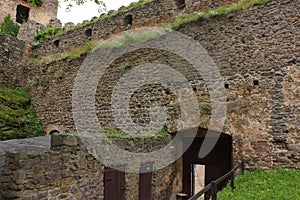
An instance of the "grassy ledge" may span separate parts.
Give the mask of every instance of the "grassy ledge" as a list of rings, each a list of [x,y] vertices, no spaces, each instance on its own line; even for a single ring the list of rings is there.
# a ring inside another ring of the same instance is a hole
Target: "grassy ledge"
[[[48,58],[38,59],[32,59],[27,65],[38,64],[48,64],[55,61],[63,59],[71,59],[79,57],[83,54],[99,48],[119,48],[132,42],[143,42],[160,36],[166,33],[160,30],[156,30],[146,31],[135,33],[137,32],[124,31],[121,35],[114,36],[110,39],[105,40],[101,40],[97,42],[88,41],[85,46],[81,48],[75,49],[66,53],[56,55]],[[171,29],[176,30],[183,24],[203,18],[209,18],[209,17],[227,13],[229,13],[236,10],[248,8],[258,4],[266,3],[271,0],[250,0],[246,2],[240,2],[236,4],[226,7],[221,7],[211,11],[195,13],[187,13],[183,14],[175,20],[165,24],[165,29]],[[37,37],[46,38],[52,38],[62,34],[61,31],[60,33],[61,28],[52,28],[54,29],[49,29],[37,35]],[[154,0],[145,0],[136,3],[132,6],[126,7],[122,9],[122,7],[118,10],[122,10],[122,12],[128,11],[129,7],[132,9]],[[38,41],[36,45],[40,45]],[[73,27],[74,30],[77,27]]]
[[[187,13],[183,14],[173,21],[170,22],[165,25],[165,27],[175,30],[178,30],[181,25],[193,21],[203,18],[210,18],[208,17],[224,14],[229,13],[236,10],[248,8],[258,4],[262,4],[267,2],[271,0],[251,0],[244,2],[240,2],[236,4],[234,4],[230,6],[217,8],[217,9],[205,12],[189,13]]]
[[[123,6],[118,9],[118,11],[114,10],[109,11],[106,13],[101,14],[100,17],[97,17],[90,20],[91,21],[87,20],[82,23],[80,23],[73,27],[65,28],[60,27],[50,28],[47,29],[42,31],[38,31],[34,41],[33,43],[33,47],[39,46],[43,41],[48,40],[54,39],[56,37],[66,34],[66,33],[80,28],[97,22],[105,19],[110,18],[116,15],[130,11],[145,4],[146,4],[151,2],[155,0],[141,0],[137,2],[133,2],[127,7]]]
[[[293,200],[300,199],[300,169],[276,169],[274,170],[258,170],[246,172],[242,175],[238,176],[235,180],[235,189],[233,192],[229,185],[220,192],[218,194],[218,200]]]
[[[59,54],[55,54],[55,55],[50,57],[39,59],[31,59],[27,64],[27,66],[35,65],[40,64],[49,64],[56,61],[64,59],[72,59],[77,58],[86,53],[94,51],[101,48],[120,48],[126,45],[137,42],[141,43],[161,36],[167,33],[166,32],[166,31],[162,29],[148,29],[150,30],[145,29],[147,30],[134,31],[128,30],[130,31],[125,31],[118,35],[116,35],[106,40],[101,40],[97,42],[88,41],[84,46],[84,47],[72,50],[68,52]]]

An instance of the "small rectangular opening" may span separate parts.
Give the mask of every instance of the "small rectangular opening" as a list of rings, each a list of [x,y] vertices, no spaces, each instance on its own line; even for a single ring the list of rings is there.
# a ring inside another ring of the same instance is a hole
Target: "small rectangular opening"
[[[92,29],[90,28],[86,30],[85,29],[85,34],[87,37],[91,37],[92,35]]]
[[[26,7],[22,5],[17,5],[16,20],[17,22],[22,24],[23,23],[28,21],[29,16],[30,8]]]
[[[192,177],[192,194],[194,195],[196,194],[200,191],[205,187],[205,165],[195,164],[193,164],[192,167]],[[204,200],[204,195],[200,198],[198,199],[203,200]]]
[[[123,24],[126,30],[127,28],[127,30],[130,29],[133,23],[133,16],[131,15],[127,15],[123,20]]]
[[[53,43],[56,48],[60,47],[59,46],[60,41],[59,40],[55,40]]]
[[[186,6],[185,0],[176,0],[176,4],[178,9],[181,10],[183,10]]]

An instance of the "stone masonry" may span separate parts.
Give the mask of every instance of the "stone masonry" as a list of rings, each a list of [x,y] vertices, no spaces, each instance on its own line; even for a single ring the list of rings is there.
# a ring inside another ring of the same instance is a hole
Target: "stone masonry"
[[[103,199],[103,179],[104,167],[86,148],[79,137],[67,135],[55,135],[22,140],[15,140],[0,142],[0,199],[16,199],[31,200],[36,199],[40,200],[63,199]],[[175,166],[171,165],[160,170],[155,171],[153,175],[153,199],[157,200],[170,199],[177,191],[173,191],[171,186],[175,177]],[[132,140],[134,139],[119,138],[111,139],[113,142],[121,147],[125,147],[132,152],[144,152],[151,151],[153,147],[158,148],[163,146],[169,141],[168,137],[153,137],[147,139],[147,144],[143,143],[143,139]],[[126,173],[126,186],[125,191],[126,199],[138,199],[138,186],[139,178],[138,174]]]
[[[201,19],[181,25],[177,31],[193,38],[205,48],[217,66],[222,77],[226,93],[227,109],[223,133],[231,136],[233,141],[233,154],[234,164],[244,159],[248,167],[262,166],[266,168],[300,166],[299,123],[300,71],[300,45],[299,0],[271,0],[266,3],[229,13]],[[0,142],[0,171],[0,198],[14,199],[23,198],[31,199],[72,198],[103,197],[103,167],[81,142],[79,138],[71,136],[55,136],[27,140]],[[73,116],[72,101],[75,79],[80,68],[90,54],[87,53],[75,58],[66,58],[43,64],[24,64],[24,44],[16,39],[0,35],[1,71],[0,82],[10,86],[17,86],[28,89],[32,97],[32,101],[38,117],[44,128],[58,126],[71,133],[76,132]],[[112,92],[119,79],[127,73],[147,63],[164,64],[173,68],[186,78],[197,97],[200,114],[200,128],[210,129],[209,122],[214,111],[211,106],[210,94],[201,74],[194,69],[192,65],[180,56],[158,49],[142,48],[125,54],[114,60],[104,72],[96,90],[95,103],[97,117],[103,127],[115,127],[112,111]],[[32,49],[32,55],[38,58],[54,55],[76,48],[82,48],[90,38],[84,33],[88,29],[92,30],[92,40],[106,39],[113,34],[121,32],[124,27],[119,25],[128,14],[133,14],[133,26],[138,27],[163,24],[180,12],[173,3],[168,12],[163,12],[168,7],[161,1],[155,1],[131,11],[69,32],[54,39],[60,41],[57,49],[51,41],[46,41]],[[175,95],[168,89],[159,84],[147,84],[138,88],[130,98],[129,109],[133,122],[142,126],[149,124],[151,119],[150,110],[155,106],[165,107],[167,121],[165,128],[171,133],[175,133],[178,120],[180,116],[180,107]],[[154,173],[153,193],[154,199],[169,199],[180,190],[180,186],[174,187],[171,183],[178,183],[178,172],[174,164]],[[170,140],[170,137],[146,141],[121,140],[116,142],[121,146],[135,151],[154,150],[149,147],[160,147]],[[137,175],[127,174],[126,194],[129,199],[137,199]],[[219,5],[217,1],[209,1],[209,5]],[[116,110],[117,116],[123,116],[122,110]],[[100,58],[88,61],[92,64],[98,62]],[[166,15],[150,14],[157,11]],[[136,77],[131,80],[134,82],[143,77]],[[158,69],[153,69],[154,73],[161,73]],[[117,97],[122,100],[125,96],[122,94]],[[88,186],[89,181],[96,182]],[[192,6],[199,1],[193,1]],[[126,120],[120,122],[126,125]],[[231,4],[226,1],[224,5]]]
[[[45,25],[46,24],[48,23],[50,19],[55,19],[57,16],[57,11],[56,0],[45,0],[43,5],[42,6],[32,7],[30,4],[23,0],[2,0],[0,3],[0,21],[1,23],[6,15],[10,14],[12,18],[12,19],[16,20],[17,8],[18,5],[22,5],[30,8],[29,15],[29,20],[32,20]]]
[[[84,26],[74,30],[71,30],[66,33],[51,40],[44,41],[33,49],[33,56],[38,58],[41,57],[47,57],[51,55],[64,52],[81,47],[91,40],[94,41],[104,40],[115,34],[122,32],[128,28],[126,23],[124,23],[124,19],[128,16],[132,16],[132,22],[131,29],[143,27],[153,27],[160,26],[174,18],[180,13],[185,12],[190,12],[187,10],[208,11],[223,6],[227,6],[239,2],[236,0],[227,0],[219,1],[221,0],[199,1],[188,1],[180,7],[178,0],[155,0],[126,12],[120,13],[112,17],[96,22]],[[91,35],[86,34],[88,30],[91,30]],[[59,41],[59,45],[55,44],[54,41]]]
[[[13,87],[14,86],[18,86],[21,80],[19,78],[23,72],[22,67],[25,63],[23,60],[25,46],[24,42],[21,41],[16,39],[17,38],[5,36],[0,33],[0,65],[1,63],[0,72],[0,82],[5,85]]]
[[[233,136],[234,140],[234,160],[245,159],[251,167],[256,164],[264,166],[286,166],[295,165],[299,162],[298,123],[299,111],[298,107],[299,83],[295,75],[299,73],[299,28],[298,1],[282,1],[273,0],[266,4],[257,6],[246,10],[241,10],[228,14],[195,21],[181,26],[179,31],[196,39],[208,52],[218,66],[226,86],[227,100],[227,117],[224,132]],[[67,130],[74,130],[74,122],[72,116],[72,92],[77,72],[87,55],[78,58],[55,61],[49,64],[31,66],[26,69],[26,75],[22,78],[30,89],[37,114],[44,127],[53,124],[65,126]],[[160,63],[170,65],[186,76],[198,97],[199,109],[201,113],[200,126],[207,129],[211,113],[210,100],[203,79],[185,61],[169,53],[155,50],[141,50],[127,54],[113,62],[106,72],[105,77],[98,87],[96,101],[98,117],[103,126],[110,126],[113,121],[110,104],[112,89],[118,80],[126,71],[125,67],[129,62],[132,67],[149,62]],[[138,123],[149,123],[149,117],[148,108],[152,106],[152,102],[158,101],[158,105],[166,106],[168,113],[167,127],[172,133],[172,126],[178,117],[178,108],[172,94],[156,84],[143,87],[133,95],[131,100],[133,120]]]

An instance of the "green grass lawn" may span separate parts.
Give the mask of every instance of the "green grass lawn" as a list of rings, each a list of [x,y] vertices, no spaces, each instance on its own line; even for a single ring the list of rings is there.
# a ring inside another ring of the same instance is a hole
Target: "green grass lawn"
[[[218,193],[218,200],[300,200],[300,170],[292,169],[279,169],[277,170],[258,170],[254,171],[246,172],[242,175],[236,177],[235,182],[236,189],[233,192],[229,184],[227,187]]]

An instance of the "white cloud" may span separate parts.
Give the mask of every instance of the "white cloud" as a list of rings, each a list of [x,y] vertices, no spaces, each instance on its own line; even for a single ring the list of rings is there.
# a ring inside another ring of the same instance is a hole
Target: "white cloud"
[[[72,7],[70,12],[66,12],[66,8],[69,3],[69,2],[60,1],[60,6],[58,9],[58,14],[57,18],[64,24],[68,22],[72,22],[76,24],[80,23],[84,20],[89,20],[95,16],[98,17],[100,16],[100,13],[98,12],[99,6],[93,2],[89,1],[83,5],[79,6],[73,3],[73,7]],[[104,0],[105,3],[108,11],[113,9],[116,10],[123,5],[127,6],[132,2],[133,2],[138,0],[124,0],[120,1]]]

